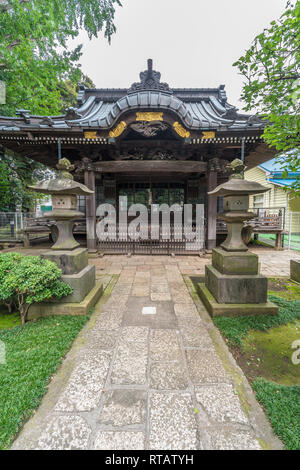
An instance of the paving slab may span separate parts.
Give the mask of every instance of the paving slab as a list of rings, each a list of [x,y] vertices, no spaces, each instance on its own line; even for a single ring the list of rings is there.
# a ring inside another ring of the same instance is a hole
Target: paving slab
[[[105,393],[105,399],[103,407],[99,417],[99,422],[103,424],[110,425],[110,424],[116,427],[132,425],[141,425],[145,422],[146,416],[146,407],[147,393],[139,390],[113,390],[115,391]]]
[[[105,312],[101,313],[99,318],[95,326],[95,329],[104,330],[115,330],[121,327],[123,316],[121,312],[110,311],[112,312],[107,311]]]
[[[158,390],[182,390],[186,389],[189,385],[189,381],[187,373],[185,368],[183,362],[164,362],[160,363],[152,363],[150,370],[150,388]]]
[[[213,347],[209,349],[186,350],[186,355],[189,373],[192,381],[195,385],[199,384],[210,383],[222,383],[230,381],[229,377],[227,375],[220,359]]]
[[[168,393],[153,393],[150,402],[150,433],[149,440],[150,448],[154,450],[192,450],[197,449],[197,433],[196,417],[191,394],[185,393],[180,394]]]
[[[177,322],[172,302],[164,301],[154,302],[148,296],[144,297],[129,297],[126,308],[124,312],[122,326],[148,326],[152,328],[176,328]],[[144,306],[149,307],[151,306],[156,307],[156,315],[142,315],[141,313]]]
[[[178,317],[190,317],[199,318],[199,313],[195,305],[194,304],[176,303],[175,301],[174,306],[175,315]]]
[[[178,333],[176,330],[171,330],[157,329],[151,331],[150,340],[150,357],[152,361],[177,361],[182,359],[182,353],[180,347]]]
[[[235,376],[227,375],[221,357],[226,356],[228,362],[232,361],[221,338],[215,347],[218,334],[212,322],[207,323],[203,306],[199,302],[195,305],[182,275],[184,271],[193,275],[204,274],[204,266],[211,261],[197,257],[137,256],[115,256],[92,260],[97,270],[97,275],[108,283],[112,273],[121,273],[108,299],[104,296],[96,306],[90,322],[84,327],[58,372],[49,385],[49,392],[45,397],[40,408],[28,422],[13,445],[13,449],[52,449],[149,450],[237,449],[260,449],[258,438],[270,444],[272,448],[282,448],[280,443],[273,436],[268,423],[239,369],[235,369]],[[245,415],[240,403],[234,383],[236,375],[244,385],[251,403],[251,418]],[[210,333],[214,329],[213,341]]]
[[[185,348],[190,348],[213,349],[213,344],[211,338],[205,326],[201,322],[198,318],[183,317],[178,319],[178,324],[181,333],[183,344]]]
[[[142,385],[146,384],[147,380],[146,371],[147,371],[148,351],[148,345],[143,342],[136,343],[134,342],[122,342],[119,346],[112,367],[111,377],[110,379],[112,384],[120,384],[127,385],[131,384]]]
[[[221,384],[215,385],[206,385],[196,389],[196,396],[197,402],[201,405],[212,421],[221,423],[226,422],[231,422],[239,424],[249,424],[248,420],[242,408],[236,391],[232,385],[228,384]]]
[[[128,431],[99,431],[97,435],[93,446],[94,450],[145,450],[145,437],[144,433],[140,432]]]
[[[210,444],[208,447],[208,450],[262,450],[258,441],[250,431],[241,430],[237,431],[233,430],[228,430],[216,429],[212,432],[208,433]]]
[[[85,349],[90,349],[96,351],[100,349],[109,350],[113,349],[115,347],[118,337],[119,337],[118,330],[105,330],[94,328],[89,332],[88,336],[88,340],[86,344]]]
[[[55,407],[55,411],[65,411],[69,412],[76,411],[90,411],[96,408],[100,400],[102,389],[105,383],[111,358],[111,354],[105,351],[95,354],[93,352],[92,357],[87,359],[83,358],[81,362],[74,370],[64,391],[60,397]]]
[[[44,431],[38,441],[36,448],[36,450],[80,450],[87,449],[89,438],[91,434],[91,429],[85,419],[80,416],[74,415],[60,415],[56,416],[52,416]]]

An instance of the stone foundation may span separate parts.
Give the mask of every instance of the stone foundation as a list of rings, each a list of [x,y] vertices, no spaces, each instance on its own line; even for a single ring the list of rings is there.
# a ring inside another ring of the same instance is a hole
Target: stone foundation
[[[236,252],[234,253],[225,251],[221,248],[215,248],[212,253],[212,264],[214,268],[218,271],[223,274],[257,275],[258,273],[258,255],[248,252]]]
[[[292,280],[297,282],[300,283],[300,260],[290,260],[290,277]]]
[[[29,318],[40,316],[65,314],[80,315],[85,315],[95,304],[101,295],[103,289],[101,283],[96,283],[95,266],[88,264],[88,249],[79,247],[73,250],[51,250],[40,256],[56,263],[63,273],[60,279],[72,287],[73,291],[70,295],[44,303],[33,305],[29,311]]]
[[[78,273],[88,265],[88,250],[85,248],[78,248],[71,251],[58,251],[60,250],[55,251],[51,250],[41,255],[40,254],[41,258],[44,258],[56,263],[59,268],[61,269],[63,274],[73,274]]]
[[[73,292],[69,295],[60,299],[59,302],[65,303],[74,302],[81,302],[85,297],[93,288],[95,285],[95,265],[88,265],[78,273],[67,275],[62,275],[61,279],[68,284],[73,288]]]
[[[217,302],[222,303],[234,304],[237,303],[249,303],[254,304],[265,303],[267,300],[267,287],[268,281],[266,277],[258,274],[254,275],[233,275],[223,274],[218,271],[212,266],[206,266],[206,286],[215,298]]]
[[[84,299],[80,302],[75,303],[67,302],[69,303],[57,302],[51,302],[38,304],[34,304],[29,308],[28,319],[39,318],[37,317],[56,315],[87,315],[89,312],[95,305],[102,295],[103,291],[103,287],[102,283],[98,281],[94,287]]]
[[[204,283],[198,283],[198,292],[199,296],[207,310],[212,317],[221,316],[228,316],[232,317],[239,316],[247,316],[270,315],[278,315],[278,309],[277,305],[273,303],[268,301],[264,303],[257,304],[245,303],[234,303],[236,304],[220,303],[218,302],[207,288]]]

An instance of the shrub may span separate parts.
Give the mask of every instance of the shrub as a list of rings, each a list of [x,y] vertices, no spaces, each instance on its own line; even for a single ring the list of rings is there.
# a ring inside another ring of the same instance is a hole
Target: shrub
[[[2,286],[4,281],[6,277],[14,268],[17,263],[23,258],[22,254],[18,253],[10,252],[12,253],[8,253],[0,254],[0,286]],[[0,298],[7,307],[10,314],[12,310],[12,306],[15,300],[14,296],[7,299],[2,299],[1,294],[0,292]]]
[[[22,325],[26,322],[29,308],[31,304],[48,300],[55,298],[60,298],[71,293],[72,289],[69,285],[61,281],[60,278],[62,271],[58,268],[56,264],[46,259],[42,259],[38,256],[21,256],[21,258],[16,258],[14,262],[4,275],[3,280],[0,286],[0,299],[6,303],[14,299],[21,316]]]

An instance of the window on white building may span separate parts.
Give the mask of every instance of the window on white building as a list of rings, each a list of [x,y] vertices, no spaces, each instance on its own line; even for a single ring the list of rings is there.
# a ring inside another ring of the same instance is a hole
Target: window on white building
[[[253,207],[256,208],[263,208],[264,204],[264,195],[262,194],[260,194],[253,197]]]

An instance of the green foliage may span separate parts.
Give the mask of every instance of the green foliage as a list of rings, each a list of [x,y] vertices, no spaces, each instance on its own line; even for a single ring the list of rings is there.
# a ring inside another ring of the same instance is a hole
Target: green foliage
[[[273,429],[283,442],[288,450],[300,450],[300,386],[288,386],[278,385],[260,378],[253,382],[253,387],[256,392],[256,397],[258,400],[264,407],[272,425]]]
[[[1,0],[0,7],[0,79],[6,83],[6,104],[1,106],[1,115],[13,115],[16,108],[23,108],[30,109],[33,114],[57,114],[61,107],[59,84],[68,78],[74,83],[80,79],[80,73],[77,63],[81,53],[81,45],[70,51],[67,47],[67,40],[77,37],[80,29],[84,29],[90,38],[97,37],[99,31],[104,30],[104,35],[110,40],[111,36],[115,31],[114,21],[115,6],[120,4],[119,0]]]
[[[214,322],[223,334],[229,341],[229,345],[241,347],[243,340],[252,329],[266,331],[270,328],[295,321],[296,319],[300,319],[300,300],[291,302],[270,294],[269,299],[279,306],[279,313],[277,316],[273,315],[252,316],[230,317],[215,317]]]
[[[17,205],[21,205],[23,210],[32,210],[38,200],[45,198],[45,195],[32,192],[26,187],[31,184],[32,184],[36,181],[44,178],[51,177],[51,172],[42,164],[17,155],[10,151],[6,150],[0,148],[0,210],[5,212],[10,211],[14,212]]]
[[[61,112],[64,112],[66,108],[74,106],[77,104],[77,97],[78,93],[76,84],[70,79],[67,79],[59,85],[60,95],[61,95],[62,105]],[[82,84],[87,88],[95,88],[95,85],[91,79],[87,76],[81,73],[80,78],[80,83]]]
[[[248,51],[234,63],[246,80],[244,84],[241,98],[246,103],[245,110],[255,108],[268,121],[263,135],[266,142],[278,151],[283,170],[290,171],[296,171],[300,169],[299,151],[295,151],[300,145],[300,119],[299,114],[300,92],[300,1],[294,5],[289,1],[283,15],[276,21],[272,21],[269,27],[256,37]],[[300,182],[299,178],[293,189],[300,192]]]
[[[3,277],[0,287],[0,300],[5,303],[15,302],[21,315],[22,325],[26,322],[28,311],[31,304],[37,303],[55,298],[60,298],[71,293],[72,289],[69,285],[61,281],[60,278],[62,271],[58,268],[56,264],[46,259],[42,259],[38,256],[22,256],[18,259],[14,259],[6,273]],[[0,259],[7,256],[5,254],[0,254]]]
[[[22,425],[32,414],[34,409],[40,404],[42,398],[46,391],[48,382],[56,371],[62,359],[70,348],[74,340],[88,319],[88,316],[54,316],[40,319],[36,321],[28,323],[24,326],[0,332],[0,340],[4,342],[6,349],[6,364],[0,366],[0,449],[7,449]]]
[[[8,253],[4,253],[0,254],[0,284],[4,283],[5,278],[14,268],[17,263],[20,262],[23,257],[22,253],[9,252]]]
[[[13,271],[17,263],[21,260],[23,256],[19,253],[6,253],[0,255],[0,286],[4,283],[6,276],[12,271]],[[10,296],[10,297],[2,299],[3,304],[7,306],[9,313],[11,313],[14,300],[14,296]],[[0,297],[1,299],[1,295],[0,293]]]
[[[12,203],[12,195],[10,191],[7,191],[7,187],[9,179],[9,168],[7,162],[0,160],[0,212],[10,210],[7,208],[11,207]]]

